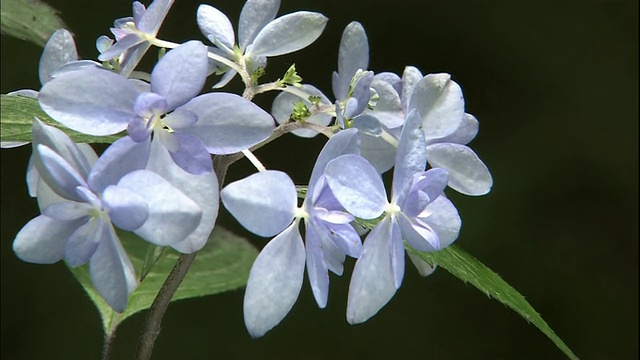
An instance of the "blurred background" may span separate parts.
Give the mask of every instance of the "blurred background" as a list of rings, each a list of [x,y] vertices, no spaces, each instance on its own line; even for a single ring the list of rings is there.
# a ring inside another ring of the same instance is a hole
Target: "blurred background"
[[[331,73],[337,66],[337,51],[342,30],[352,19],[363,23],[370,41],[370,70],[401,73],[405,65],[415,65],[425,73],[448,72],[464,90],[467,111],[479,118],[481,131],[471,145],[492,171],[495,186],[488,196],[473,198],[449,192],[464,221],[458,244],[504,278],[522,294],[581,359],[638,359],[638,1],[595,0],[587,1],[392,1],[284,0],[279,15],[298,10],[322,11],[330,20],[324,33],[309,49],[271,60],[264,80],[276,80],[294,62],[304,82],[314,84],[329,95]],[[401,289],[381,312],[363,325],[351,326],[344,319],[351,261],[343,278],[332,276],[328,308],[319,310],[306,280],[297,303],[282,323],[261,339],[251,339],[244,327],[242,315],[243,289],[211,297],[179,301],[168,308],[153,359],[564,359],[563,354],[538,330],[510,310],[442,270],[424,279],[409,265]],[[28,196],[24,178],[30,147],[1,150],[1,355],[3,359],[98,359],[102,345],[102,331],[97,311],[63,263],[45,266],[19,262],[10,247],[19,228],[39,213],[35,201]],[[81,58],[96,59],[95,38],[107,33],[114,19],[131,15],[131,1],[95,1],[49,0],[74,33]],[[0,92],[40,87],[37,74],[41,47],[2,35]],[[324,139],[305,140],[287,136],[256,153],[268,168],[287,170],[298,184],[305,182]],[[199,2],[180,0],[175,4],[159,34],[161,38],[178,42],[194,39],[205,41],[194,20]],[[116,336],[113,359],[131,359],[145,312],[124,321]],[[244,1],[211,2],[236,24]],[[242,235],[247,235],[224,210],[219,218],[222,224]],[[229,180],[248,174],[252,169],[242,161],[229,176]],[[255,102],[269,110],[273,95],[260,95]],[[241,92],[240,82],[237,78],[226,91]],[[260,248],[266,241],[252,236],[252,242]]]

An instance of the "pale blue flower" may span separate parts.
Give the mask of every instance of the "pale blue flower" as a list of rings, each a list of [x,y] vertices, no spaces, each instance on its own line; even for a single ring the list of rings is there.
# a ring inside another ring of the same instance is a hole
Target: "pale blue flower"
[[[279,56],[299,50],[311,44],[321,35],[328,19],[321,14],[313,12],[303,11],[296,12],[275,18],[280,5],[280,0],[248,0],[245,4],[240,15],[238,27],[238,38],[236,42],[233,26],[227,16],[212,6],[204,4],[199,7],[197,13],[197,22],[202,32],[216,47],[213,51],[239,64],[246,65],[248,72],[253,73],[257,68],[266,66],[267,57]],[[233,70],[228,70],[224,76],[213,88],[220,88],[227,84],[237,73]]]
[[[415,67],[406,67],[401,79],[391,73],[378,74],[374,84],[379,94],[386,93],[391,100],[387,103],[400,103],[402,111],[396,111],[389,117],[388,122],[403,121],[401,117],[416,108],[420,113],[427,146],[427,157],[429,165],[446,169],[449,174],[449,186],[458,192],[468,195],[483,195],[489,192],[493,183],[491,175],[485,164],[467,144],[474,139],[478,131],[478,122],[474,116],[465,112],[463,95],[460,86],[452,80],[450,74],[429,74],[425,76]],[[393,166],[389,150],[378,157],[377,168],[384,169]],[[392,89],[396,93],[380,90],[383,88]],[[395,136],[398,132],[390,131],[390,134]]]
[[[105,42],[104,37],[99,38],[97,45],[98,49],[103,49],[98,59],[102,61],[107,61],[119,57],[119,62],[121,66],[119,73],[125,77],[129,76],[151,45],[151,40],[155,39],[160,27],[173,3],[173,0],[154,0],[147,9],[141,2],[133,1],[133,17],[126,17],[115,20],[114,26],[111,30],[116,39],[116,43],[111,46],[104,46]]]
[[[151,74],[151,83],[146,92],[137,83],[105,70],[83,69],[63,74],[44,86],[40,95],[41,105],[49,115],[66,126],[80,132],[96,135],[109,135],[128,129],[131,136],[128,141],[118,141],[111,146],[112,153],[125,154],[129,157],[143,157],[143,167],[152,170],[180,189],[201,207],[203,215],[197,230],[181,243],[173,246],[181,252],[190,253],[199,250],[205,244],[214,225],[218,209],[218,191],[217,179],[213,171],[210,153],[226,154],[241,151],[269,136],[273,128],[273,119],[260,108],[236,95],[223,93],[207,94],[195,97],[201,89],[207,70],[206,47],[197,41],[190,41],[168,52],[158,63]],[[132,146],[137,141],[141,146]],[[152,133],[154,141],[149,141]]]
[[[238,221],[251,232],[266,237],[278,234],[262,250],[251,269],[244,300],[244,311],[245,323],[250,334],[254,337],[261,336],[278,324],[287,314],[295,303],[302,286],[305,264],[314,296],[319,307],[324,309],[327,301],[329,281],[328,270],[341,276],[346,255],[358,257],[362,250],[360,237],[350,224],[355,218],[346,213],[327,187],[322,173],[327,163],[339,155],[357,153],[359,145],[357,131],[353,129],[338,133],[328,141],[318,158],[312,173],[307,193],[302,207],[298,208],[296,189],[288,175],[279,171],[264,171],[227,185],[220,194],[225,206]],[[305,223],[305,245],[299,230],[300,219]]]
[[[335,197],[346,210],[355,216],[366,219],[374,219],[385,213],[384,217],[365,239],[362,255],[357,261],[350,284],[347,312],[347,320],[352,324],[364,322],[379,311],[392,297],[400,286],[404,275],[404,248],[403,239],[413,248],[420,251],[436,251],[449,245],[457,238],[461,222],[455,207],[443,194],[449,177],[444,169],[433,169],[426,171],[426,143],[423,131],[420,127],[422,119],[415,109],[409,115],[402,132],[396,156],[391,201],[387,200],[386,192],[378,171],[362,157],[355,155],[343,155],[328,163],[325,170],[327,182]],[[422,275],[429,272],[420,261],[418,267]]]
[[[53,118],[69,128],[87,134],[100,136],[114,134],[127,129],[134,141],[143,141],[152,134],[169,152],[174,162],[187,172],[194,174],[201,174],[213,171],[209,153],[226,154],[241,151],[267,138],[271,133],[274,125],[271,116],[252,103],[236,95],[224,93],[213,93],[197,96],[205,81],[207,69],[207,48],[198,41],[190,41],[168,52],[158,63],[151,74],[150,92],[143,92],[132,82],[117,74],[105,70],[85,69],[63,74],[44,86],[39,97],[42,108]]]
[[[24,261],[46,264],[53,263],[63,259],[72,267],[89,263],[91,277],[96,290],[115,311],[122,312],[126,307],[128,296],[135,289],[137,282],[134,269],[119,241],[114,226],[127,231],[132,231],[144,239],[160,246],[172,246],[180,243],[196,229],[202,217],[202,211],[197,204],[157,174],[143,169],[143,157],[120,157],[108,148],[100,159],[87,147],[79,147],[62,131],[43,124],[37,118],[33,124],[33,161],[39,174],[37,195],[42,214],[26,224],[16,237],[13,246],[15,253]],[[141,146],[124,137],[120,142],[128,142],[131,147]]]

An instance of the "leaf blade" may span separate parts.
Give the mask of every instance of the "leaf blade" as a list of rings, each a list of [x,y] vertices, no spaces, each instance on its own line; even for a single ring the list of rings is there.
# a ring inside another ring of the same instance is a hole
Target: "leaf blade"
[[[57,15],[58,11],[45,3],[40,1],[16,0],[3,0],[1,6],[1,33],[31,42],[43,48],[52,33],[59,29],[67,27],[63,20]]]
[[[248,279],[249,271],[258,252],[248,241],[217,225],[210,237],[208,243],[198,254],[189,272],[173,297],[171,301],[212,295],[237,289],[245,285]],[[119,314],[115,313],[97,293],[92,285],[87,266],[71,268],[71,272],[81,284],[99,311],[103,325],[103,329],[107,335],[127,318],[150,307],[158,292],[178,258],[180,254],[172,249],[166,248],[160,255],[152,269],[146,274],[144,279],[130,296],[127,307],[123,313]],[[140,277],[143,264],[147,261],[148,249],[148,243],[129,233],[119,233],[119,237]]]
[[[69,135],[75,142],[92,143],[112,143],[121,137],[117,135],[109,136],[92,136],[79,133],[65,127],[51,118],[41,109],[37,99],[27,97],[2,94],[0,97],[0,140],[3,142],[18,141],[31,141],[31,131],[33,118],[37,117],[47,125],[55,126]]]
[[[405,244],[406,250],[432,265],[436,264],[464,282],[468,282],[487,295],[497,300],[517,313],[526,320],[534,325],[550,339],[569,359],[578,360],[578,358],[571,350],[556,334],[521,294],[494,272],[472,256],[455,245],[450,246],[437,252],[423,252],[417,251]]]

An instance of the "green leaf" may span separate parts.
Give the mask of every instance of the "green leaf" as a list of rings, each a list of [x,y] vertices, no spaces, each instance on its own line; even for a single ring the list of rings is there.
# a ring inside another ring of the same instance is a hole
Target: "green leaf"
[[[204,248],[199,251],[187,275],[175,294],[172,301],[183,299],[212,295],[236,289],[246,285],[250,269],[258,253],[257,249],[246,240],[217,225]],[[120,314],[115,313],[97,293],[92,285],[87,264],[70,270],[82,285],[98,309],[102,319],[105,334],[110,334],[124,320],[136,313],[149,308],[162,285],[179,257],[179,253],[169,248],[159,251],[149,248],[149,244],[132,233],[119,232],[119,237],[129,256],[140,278],[146,264],[155,263],[148,272],[135,291],[130,295],[128,305],[125,311]]]
[[[45,45],[52,33],[61,28],[67,28],[66,24],[57,15],[58,11],[45,3],[37,0],[4,0],[1,2],[0,21],[2,34],[6,34],[20,39],[29,41],[43,47]]]
[[[72,138],[75,142],[92,143],[112,143],[122,136],[104,136],[100,137],[87,135],[76,132],[65,127],[52,119],[41,109],[37,99],[21,96],[17,96],[2,94],[0,104],[0,140],[4,142],[7,141],[31,141],[31,133],[33,118],[37,117],[46,124],[59,128]]]
[[[555,333],[522,295],[498,275],[472,256],[454,245],[448,247],[440,251],[431,253],[417,251],[405,244],[406,249],[432,265],[437,264],[461,280],[470,283],[484,293],[502,303],[516,312],[526,320],[532,323],[548,337],[568,358],[577,360],[578,358],[570,349]]]

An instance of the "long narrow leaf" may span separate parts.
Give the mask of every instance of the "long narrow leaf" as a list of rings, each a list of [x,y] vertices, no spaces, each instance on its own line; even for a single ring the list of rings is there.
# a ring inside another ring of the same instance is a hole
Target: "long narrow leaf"
[[[556,334],[521,294],[494,272],[472,256],[454,245],[448,247],[440,251],[431,253],[416,251],[405,244],[406,249],[432,265],[436,264],[443,268],[462,281],[470,283],[484,293],[512,309],[526,320],[534,325],[541,331],[570,359],[577,360],[578,358],[570,349]]]

